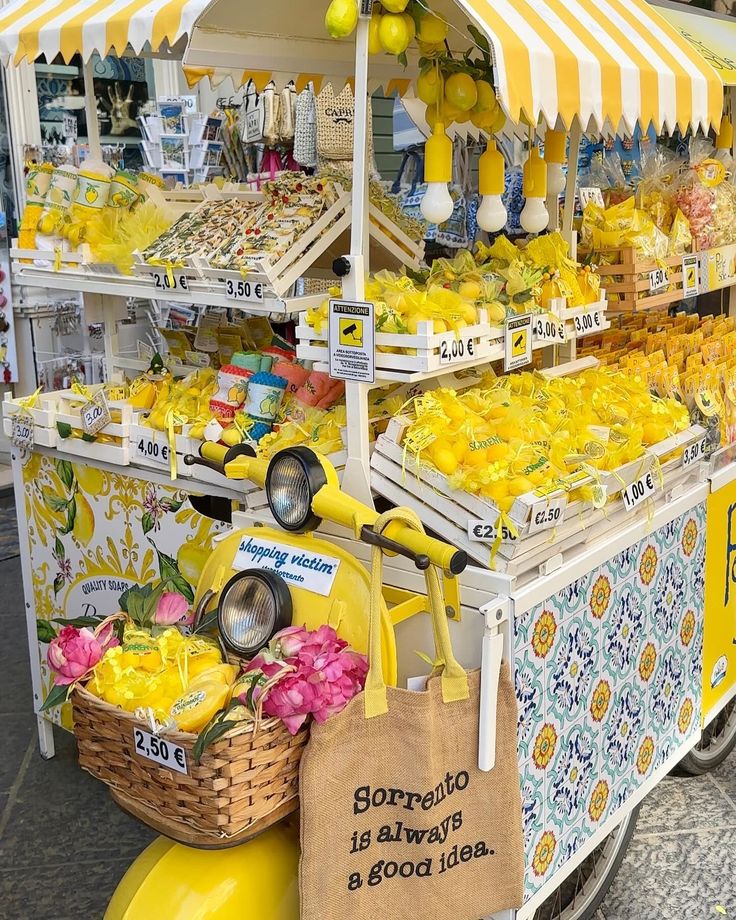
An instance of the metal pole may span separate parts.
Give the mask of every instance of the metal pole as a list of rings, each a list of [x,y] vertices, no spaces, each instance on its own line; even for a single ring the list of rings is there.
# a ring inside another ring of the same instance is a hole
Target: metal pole
[[[575,248],[573,244],[573,221],[576,190],[577,172],[580,144],[582,136],[580,120],[576,117],[573,121],[570,132],[569,147],[567,181],[565,195],[563,220],[561,233],[570,246],[571,250],[571,257],[575,259]]]
[[[90,159],[98,161],[102,159],[100,142],[99,127],[97,115],[97,104],[94,89],[94,75],[91,60],[84,63],[83,71],[85,94],[85,109],[87,125],[87,135],[90,154]]]
[[[351,239],[349,260],[350,271],[343,283],[343,296],[348,300],[363,301],[365,296],[365,276],[369,269],[369,212],[368,113],[368,43],[371,3],[362,2],[356,37],[355,68],[355,102]],[[372,507],[373,503],[370,487],[368,406],[369,385],[347,381],[346,387],[347,431],[347,459],[342,485],[347,492]]]

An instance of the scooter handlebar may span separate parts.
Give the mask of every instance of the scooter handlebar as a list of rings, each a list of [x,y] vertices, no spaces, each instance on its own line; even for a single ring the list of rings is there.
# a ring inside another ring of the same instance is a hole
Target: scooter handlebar
[[[467,554],[442,541],[426,535],[399,521],[390,521],[385,530],[385,536],[407,550],[414,559],[424,557],[447,573],[458,575],[466,568]],[[379,517],[378,513],[353,497],[342,492],[337,484],[329,484],[322,487],[312,498],[312,510],[316,516],[347,527],[359,537],[362,526],[372,527]],[[268,461],[241,454],[233,457],[233,452],[237,449],[210,442],[204,442],[200,449],[200,456],[210,466],[221,469],[227,478],[240,480],[247,479],[259,485],[265,485]],[[327,461],[320,459],[323,464]]]

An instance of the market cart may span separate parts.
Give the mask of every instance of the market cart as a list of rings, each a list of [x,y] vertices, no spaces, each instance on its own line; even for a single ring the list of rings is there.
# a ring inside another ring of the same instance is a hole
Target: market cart
[[[453,385],[453,376],[501,355],[501,338],[488,337],[488,350],[446,363],[378,366],[375,384],[347,382],[346,453],[340,463],[343,489],[369,504],[375,494],[414,509],[433,532],[467,551],[474,561],[457,584],[446,580],[454,645],[464,665],[492,668],[503,636],[504,657],[513,663],[519,709],[518,752],[522,786],[526,864],[526,903],[514,916],[527,920],[592,853],[605,871],[585,882],[572,902],[558,903],[556,916],[574,918],[598,903],[625,847],[637,807],[649,791],[701,741],[703,729],[727,713],[716,740],[730,744],[736,667],[733,663],[732,528],[736,468],[728,449],[706,462],[696,450],[660,469],[659,458],[700,443],[705,433],[694,427],[624,471],[607,485],[618,498],[608,511],[576,515],[515,545],[497,545],[496,520],[479,506],[458,503],[443,481],[407,477],[402,464],[402,419],[396,419],[369,449],[368,404],[370,389],[390,381],[410,388],[436,381]],[[42,626],[37,640],[37,621],[112,610],[126,587],[154,580],[172,567],[191,585],[196,581],[213,537],[225,526],[202,514],[206,505],[186,498],[201,495],[237,502],[234,527],[270,519],[262,491],[227,482],[199,467],[171,466],[171,451],[183,457],[193,446],[142,433],[123,413],[119,446],[81,444],[74,453],[57,435],[56,421],[72,412],[63,394],[51,394],[29,407],[35,428],[32,451],[14,451],[15,488],[21,534],[27,534],[22,560],[36,709],[49,689]],[[571,176],[581,132],[652,121],[661,129],[710,127],[721,122],[722,87],[707,63],[645,3],[545,3],[543,12],[512,0],[491,4],[441,1],[432,7],[451,24],[450,45],[473,23],[493,45],[497,95],[513,132],[524,121],[571,131]],[[221,0],[213,3],[167,3],[152,25],[140,15],[106,27],[128,31],[98,37],[107,25],[92,18],[80,38],[69,23],[30,17],[17,20],[18,3],[0,18],[0,50],[20,58],[117,48],[187,44],[183,61],[202,77],[237,72],[238,78],[355,81],[355,148],[352,193],[324,245],[297,275],[346,256],[343,297],[364,302],[364,276],[371,265],[420,260],[422,253],[372,212],[367,190],[367,98],[371,88],[409,89],[404,67],[385,57],[368,60],[368,19],[360,18],[355,44],[330,42],[324,35],[322,8],[299,9],[299,35],[281,35],[294,7],[285,0],[264,7]],[[89,270],[82,259],[44,268],[28,263],[29,252],[17,249],[13,273],[16,284],[84,291],[89,319],[105,322],[107,370],[111,382],[147,363],[117,355],[115,329],[127,295],[156,298],[156,271],[144,268],[131,279]],[[181,302],[233,307],[223,276],[196,273],[175,294]],[[566,347],[535,341],[546,353],[549,376],[586,368],[588,359],[576,362],[576,342],[588,331],[570,315]],[[421,671],[412,650],[423,646],[427,618],[413,617],[396,624],[400,679]],[[295,316],[312,304],[308,297],[291,298],[275,276],[262,302],[239,306],[247,312],[283,318]],[[420,574],[399,559],[389,561],[386,582],[395,593],[423,591]],[[482,712],[480,761],[493,763],[493,711]],[[329,537],[369,563],[368,552],[343,531],[330,530]],[[53,734],[46,716],[38,716],[42,753],[53,755]],[[574,178],[568,185],[562,229],[571,242]],[[6,405],[6,424],[25,408],[15,400]],[[43,498],[50,490],[60,501],[51,509]],[[485,561],[495,547],[493,568]]]

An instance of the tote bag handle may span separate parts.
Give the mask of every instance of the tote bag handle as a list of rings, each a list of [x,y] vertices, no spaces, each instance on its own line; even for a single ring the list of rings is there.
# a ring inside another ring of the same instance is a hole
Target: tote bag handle
[[[438,574],[434,565],[424,571],[432,621],[436,657],[441,669],[441,685],[443,701],[448,703],[469,698],[468,675],[454,657]],[[383,554],[380,547],[374,545],[372,553],[372,568],[369,622],[369,670],[366,680],[364,696],[365,716],[369,718],[386,713],[388,709],[387,689],[383,674],[381,642],[381,604],[383,581]],[[409,509],[398,508],[387,511],[379,517],[374,526],[376,532],[381,533],[390,522],[397,520],[424,534],[424,529],[417,515]]]

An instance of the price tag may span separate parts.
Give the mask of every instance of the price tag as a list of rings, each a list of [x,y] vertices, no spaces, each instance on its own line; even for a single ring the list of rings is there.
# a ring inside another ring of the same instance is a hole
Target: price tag
[[[564,323],[552,314],[542,314],[534,316],[533,329],[534,335],[537,340],[554,344],[563,344],[565,341],[565,328]]]
[[[138,339],[137,346],[138,359],[150,360],[149,361],[153,359],[155,355],[155,349],[149,344]]]
[[[162,444],[152,437],[140,437],[136,444],[136,455],[145,461],[158,463],[164,466],[168,466],[170,450],[168,444]]]
[[[76,116],[70,115],[64,115],[62,121],[62,134],[65,140],[76,140],[78,136],[78,121]]]
[[[28,414],[22,412],[12,416],[11,438],[10,439],[12,444],[22,450],[32,450],[34,443],[34,425],[33,418]]]
[[[133,730],[136,753],[165,767],[185,775],[188,774],[186,759],[186,752],[184,748],[170,741],[135,727]]]
[[[533,314],[524,314],[522,315],[507,319],[505,329],[504,356],[504,371],[508,372],[517,369],[530,363],[532,359],[532,332]]]
[[[187,277],[183,270],[179,269],[172,269],[170,272],[164,268],[155,270],[151,273],[154,283],[154,288],[158,291],[169,293],[180,291],[189,292],[189,282]]]
[[[444,334],[440,342],[439,353],[441,366],[474,359],[475,355],[475,343],[472,335],[460,335],[458,336],[453,333]]]
[[[543,500],[532,505],[530,516],[529,534],[533,534],[556,527],[563,521],[565,508],[567,504],[567,498],[563,496],[547,501]]]
[[[653,471],[649,471],[640,478],[632,483],[623,490],[622,495],[624,505],[627,511],[632,510],[644,501],[652,496],[656,492],[656,488]]]
[[[573,321],[576,335],[579,338],[592,333],[597,332],[602,330],[604,325],[603,312],[597,309],[596,311],[577,314],[573,317]]]
[[[225,296],[229,299],[241,302],[262,304],[264,301],[264,285],[260,282],[255,282],[244,279],[227,279],[225,283]]]
[[[497,520],[492,521],[477,519],[469,519],[467,526],[468,539],[472,542],[494,542],[497,536]],[[514,542],[517,538],[510,531],[506,525],[502,525],[501,537],[503,541]]]
[[[705,436],[703,438],[685,447],[683,454],[683,467],[686,467],[704,458],[707,439]]]
[[[94,435],[111,422],[111,418],[106,396],[104,392],[100,391],[87,403],[80,410],[82,428],[84,432],[90,435]]]
[[[651,293],[661,290],[667,287],[669,282],[667,270],[663,268],[657,268],[649,273],[649,288]]]
[[[588,203],[592,203],[603,209],[605,205],[602,190],[597,187],[581,187],[578,191],[578,195],[581,208],[584,210]]]
[[[690,254],[683,257],[683,297],[687,298],[699,295],[700,283],[700,267],[699,256],[696,254]]]
[[[245,138],[246,144],[260,140],[262,136],[264,112],[264,110],[258,105],[246,113],[245,122]]]
[[[211,366],[211,359],[209,355],[202,352],[192,351],[185,351],[185,359],[188,364],[197,367],[207,367]]]

